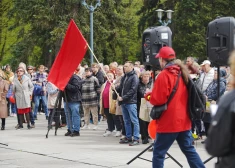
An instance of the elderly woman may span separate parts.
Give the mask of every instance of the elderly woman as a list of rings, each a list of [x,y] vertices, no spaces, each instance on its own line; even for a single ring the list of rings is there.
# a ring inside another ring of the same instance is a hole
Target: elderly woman
[[[3,72],[0,68],[0,117],[2,121],[1,128],[1,130],[5,130],[5,120],[8,116],[7,104],[6,95],[8,91],[9,86],[7,81],[5,79],[4,81],[5,77]]]
[[[116,115],[115,117],[116,109],[116,102],[112,100],[112,95],[113,93],[112,88],[111,86],[114,79],[114,73],[110,71],[110,72],[107,73],[108,80],[103,84],[101,88],[100,105],[100,113],[102,114],[104,113],[107,119],[108,129],[105,134],[102,135],[105,137],[106,137],[112,134],[112,133],[115,129],[115,124],[117,128],[116,136],[120,136],[121,134],[121,125],[116,122]],[[112,105],[115,108],[111,108]]]
[[[141,108],[142,111],[140,111],[140,107],[141,107],[141,99],[144,98],[145,93],[149,91],[151,88],[152,82],[151,75],[149,71],[144,71],[146,72],[142,72],[140,76],[140,81],[138,86],[137,95],[137,107],[138,113],[142,112],[145,113],[149,113],[148,111],[147,104],[143,105],[142,103],[142,106],[146,106],[143,108]],[[145,144],[149,143],[149,139],[148,130],[149,121],[146,121],[140,118],[139,117],[140,128],[141,140],[142,138],[142,143]]]
[[[17,129],[23,128],[23,126],[24,114],[25,114],[27,122],[27,128],[30,129],[30,123],[29,112],[31,112],[31,101],[33,90],[34,88],[30,78],[29,77],[25,75],[25,69],[21,67],[20,66],[17,70],[17,75],[13,81],[14,85],[13,86],[13,91],[15,95],[17,108],[18,113],[20,121],[19,126]]]

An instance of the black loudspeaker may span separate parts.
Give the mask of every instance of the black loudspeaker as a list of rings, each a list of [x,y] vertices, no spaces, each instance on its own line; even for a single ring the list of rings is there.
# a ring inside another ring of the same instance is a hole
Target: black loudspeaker
[[[145,66],[146,65],[151,65],[153,70],[157,70],[160,69],[160,65],[158,59],[154,57],[156,56],[156,55],[163,46],[172,46],[172,33],[170,28],[166,26],[160,26],[156,27],[151,27],[147,29],[143,32],[142,41],[142,60]]]
[[[219,66],[224,66],[228,65],[228,61],[229,53],[234,49],[235,41],[235,18],[233,17],[222,17],[214,20],[208,24],[207,33],[207,54],[209,58],[209,59],[214,65]]]

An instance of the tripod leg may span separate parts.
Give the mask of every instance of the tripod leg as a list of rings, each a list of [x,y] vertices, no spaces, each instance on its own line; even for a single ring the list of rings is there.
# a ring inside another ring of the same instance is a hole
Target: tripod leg
[[[140,156],[153,146],[153,144],[152,144],[149,146],[144,150],[140,153],[127,163],[127,165],[128,165],[138,158],[140,157],[138,156]]]
[[[203,163],[205,164],[214,158],[212,155],[211,157],[204,161]]]
[[[182,168],[183,166],[173,157],[167,152],[166,155],[170,158]]]
[[[59,98],[62,96],[62,92],[60,91],[58,94],[55,104],[55,108],[54,106],[53,111],[50,119],[48,125],[48,130],[46,136],[47,139],[48,137],[48,135],[50,130],[52,126],[52,122],[55,114],[56,108],[57,107],[59,102]]]

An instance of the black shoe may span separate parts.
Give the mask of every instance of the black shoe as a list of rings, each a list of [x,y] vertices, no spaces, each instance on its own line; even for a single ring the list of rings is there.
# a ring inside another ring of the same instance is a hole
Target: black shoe
[[[1,130],[5,130],[5,126],[3,126],[2,125]]]
[[[18,130],[22,129],[23,127],[24,126],[17,125],[15,128]]]
[[[46,116],[46,120],[48,120],[48,116]]]
[[[150,142],[149,141],[148,138],[146,138],[142,140],[142,144],[146,144]]]
[[[201,141],[202,144],[205,144],[205,141]]]
[[[80,136],[80,133],[78,131],[74,131],[70,136],[72,137],[76,136]]]
[[[71,135],[71,131],[68,130],[66,134],[65,132],[65,136],[70,136]]]
[[[26,128],[31,129],[31,126],[29,125],[26,126],[28,127]]]
[[[34,120],[38,120],[37,117],[34,117]]]
[[[121,144],[128,144],[132,142],[132,139],[131,139],[123,138],[125,139],[122,139],[118,142]]]

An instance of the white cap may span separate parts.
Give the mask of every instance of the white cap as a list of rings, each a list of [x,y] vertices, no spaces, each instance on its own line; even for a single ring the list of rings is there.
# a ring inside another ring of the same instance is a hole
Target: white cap
[[[212,65],[210,64],[212,63],[208,60],[204,60],[202,64],[200,65],[202,66],[206,64]]]

